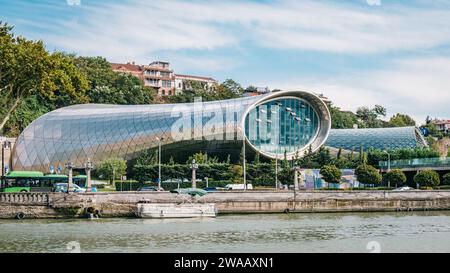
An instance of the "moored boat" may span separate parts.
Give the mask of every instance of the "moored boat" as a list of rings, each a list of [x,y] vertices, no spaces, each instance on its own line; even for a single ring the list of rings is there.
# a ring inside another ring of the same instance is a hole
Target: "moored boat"
[[[207,217],[216,217],[218,212],[214,203],[209,203],[191,202],[197,196],[201,197],[207,194],[206,191],[198,189],[178,189],[170,192],[177,193],[183,200],[179,203],[152,203],[148,201],[138,203],[137,208],[136,215],[141,218],[184,218]],[[185,197],[185,195],[191,195],[191,200]]]

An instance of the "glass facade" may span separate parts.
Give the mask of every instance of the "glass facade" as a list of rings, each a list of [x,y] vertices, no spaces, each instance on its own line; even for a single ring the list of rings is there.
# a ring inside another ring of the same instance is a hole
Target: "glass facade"
[[[262,111],[265,106],[275,110],[274,103],[281,102],[284,106],[273,117],[277,116],[280,122],[279,133],[273,127],[269,129],[279,138],[275,146],[265,147],[262,128],[257,129],[259,137],[246,140],[253,149],[260,151],[262,155],[273,158],[273,154],[267,153],[277,149],[279,155],[283,154],[285,149],[291,152],[308,144],[314,152],[326,141],[331,125],[331,119],[325,103],[315,95],[302,91],[281,91],[262,95],[228,100],[182,104],[126,105],[104,105],[94,104],[76,105],[55,110],[42,116],[31,123],[18,138],[12,156],[12,170],[33,170],[47,172],[51,169],[63,171],[66,163],[71,162],[79,169],[89,160],[96,164],[105,159],[115,157],[133,159],[145,150],[158,147],[159,143],[164,146],[193,141],[235,143],[237,147],[242,147],[245,117],[249,117],[248,124],[256,125],[253,116],[257,111]],[[267,113],[266,118],[272,119],[272,113]]]
[[[263,151],[273,155],[286,153],[290,154],[309,145],[313,141],[319,130],[319,118],[315,109],[306,101],[302,99],[293,97],[287,98],[273,99],[256,106],[249,111],[245,119],[245,134],[250,144],[254,146],[257,150]]]
[[[385,128],[363,129],[339,129],[331,130],[327,141],[325,145],[331,147],[358,151],[361,147],[367,150],[371,148],[383,150],[407,148],[423,147],[427,145],[420,132],[416,127],[400,127],[396,128]]]

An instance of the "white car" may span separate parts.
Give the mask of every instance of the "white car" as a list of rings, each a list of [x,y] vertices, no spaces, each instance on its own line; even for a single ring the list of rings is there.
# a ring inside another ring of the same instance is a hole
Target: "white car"
[[[225,187],[226,190],[243,190],[245,189],[245,185],[243,184],[227,184]],[[253,189],[252,184],[247,184],[247,189]]]
[[[405,186],[407,187],[402,187],[394,189],[393,191],[407,191],[416,190],[413,188],[409,187]]]

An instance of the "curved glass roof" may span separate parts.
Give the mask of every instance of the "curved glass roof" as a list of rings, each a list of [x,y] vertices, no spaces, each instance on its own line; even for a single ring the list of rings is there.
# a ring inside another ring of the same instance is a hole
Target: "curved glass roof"
[[[359,150],[361,146],[366,150],[373,148],[382,150],[387,149],[396,149],[422,147],[427,146],[420,132],[414,127],[398,127],[396,128],[385,128],[363,129],[333,129],[331,130],[327,141],[325,145],[329,147],[340,148],[347,150]]]

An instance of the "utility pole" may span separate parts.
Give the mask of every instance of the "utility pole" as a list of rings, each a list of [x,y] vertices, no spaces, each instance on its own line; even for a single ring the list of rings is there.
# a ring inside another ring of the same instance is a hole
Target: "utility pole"
[[[245,142],[245,136],[243,136],[243,176],[244,186],[244,190],[247,190],[246,172],[246,159]]]
[[[386,152],[388,156],[388,162],[387,173],[391,172],[390,171],[390,153],[386,150],[384,150],[385,154]],[[390,188],[390,182],[388,179],[388,188]]]
[[[161,191],[161,141],[165,139],[157,137],[158,143],[158,191]]]

